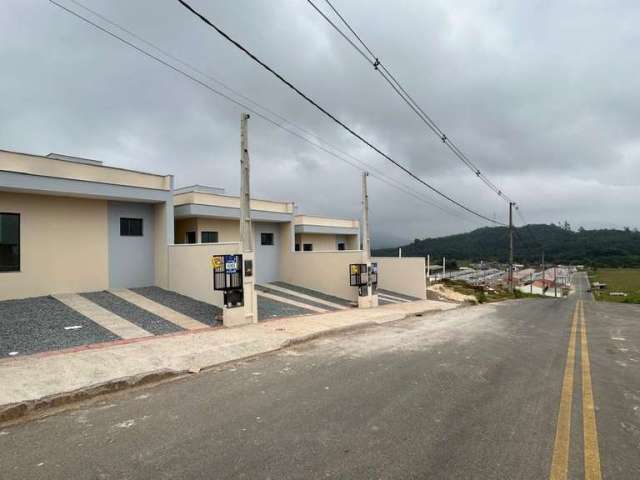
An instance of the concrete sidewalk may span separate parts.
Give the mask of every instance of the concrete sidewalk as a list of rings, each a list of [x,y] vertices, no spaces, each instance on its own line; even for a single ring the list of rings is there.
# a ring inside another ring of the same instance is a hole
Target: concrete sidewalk
[[[391,304],[368,310],[349,309],[308,316],[277,319],[253,325],[229,329],[221,328],[209,328],[170,335],[144,338],[128,342],[96,345],[72,351],[50,352],[0,360],[0,421],[16,418],[34,410],[64,403],[65,398],[78,399],[111,390],[108,385],[128,386],[150,377],[157,378],[190,372],[263,353],[269,352],[328,333],[399,320],[418,313],[440,311],[456,308],[456,304],[425,300],[408,303]]]

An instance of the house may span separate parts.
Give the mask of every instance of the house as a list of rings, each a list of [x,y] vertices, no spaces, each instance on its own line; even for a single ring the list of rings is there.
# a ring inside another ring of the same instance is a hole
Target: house
[[[223,189],[196,185],[174,190],[173,175],[161,175],[107,166],[99,161],[57,154],[42,156],[0,150],[0,300],[46,295],[54,293],[74,293],[155,285],[172,289],[171,278],[182,275],[188,283],[189,274],[179,270],[188,268],[172,257],[173,245],[219,245],[213,251],[238,252],[240,205],[240,197],[226,194]],[[312,275],[321,276],[320,267],[329,268],[331,254],[315,267],[307,267],[317,260],[305,255],[310,253],[360,251],[359,221],[296,214],[294,202],[252,199],[250,203],[252,223],[254,229],[256,283],[265,283],[285,279],[312,286],[325,280],[327,290],[333,288],[334,280],[305,278]],[[340,255],[335,261],[341,278],[346,275],[348,264],[361,262],[360,255]],[[207,285],[201,288],[200,298],[208,298],[210,275],[206,274]],[[182,291],[192,292],[189,284]],[[299,257],[290,258],[298,251]]]
[[[56,154],[43,156],[0,150],[0,300],[69,292],[79,292],[152,285],[166,286],[168,278],[168,246],[173,240],[173,177],[107,166],[99,161]]]
[[[296,207],[293,202],[256,199],[251,199],[250,203],[256,260],[256,280],[259,284],[280,280],[284,253],[294,251],[326,251],[359,250],[360,226],[358,221],[295,214]],[[240,242],[240,196],[227,195],[222,188],[195,185],[174,190],[175,220],[175,244],[188,244]]]

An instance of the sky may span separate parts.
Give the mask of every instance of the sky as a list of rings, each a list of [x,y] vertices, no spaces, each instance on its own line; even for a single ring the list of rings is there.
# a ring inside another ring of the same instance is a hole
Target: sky
[[[415,100],[492,182],[519,204],[518,224],[569,222],[574,228],[640,228],[640,90],[637,85],[640,68],[640,3],[633,1],[579,1],[332,0],[333,4]],[[0,99],[0,149],[39,154],[53,152],[100,160],[109,165],[175,175],[176,186],[199,184],[223,187],[230,195],[239,192],[240,113],[246,110],[147,57],[44,0],[3,0],[0,9]],[[336,153],[340,159],[255,115],[249,121],[252,197],[295,202],[300,213],[356,218],[361,215],[361,170],[370,169],[369,190],[371,233],[374,246],[394,246],[417,238],[436,237],[491,225],[436,196],[323,115],[181,6],[176,0],[84,0],[80,3],[200,70],[196,73],[84,10],[76,0],[56,0],[170,62],[231,97],[246,102],[216,82],[224,84],[261,106],[249,105],[288,128]],[[501,223],[507,220],[508,204],[476,178],[415,115],[363,58],[304,0],[190,0],[192,5],[333,114],[418,176],[461,203]],[[318,7],[330,12],[324,0],[314,0]]]

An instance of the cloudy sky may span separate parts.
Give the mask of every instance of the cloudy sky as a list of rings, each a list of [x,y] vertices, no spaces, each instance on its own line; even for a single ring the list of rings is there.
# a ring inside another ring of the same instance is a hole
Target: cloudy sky
[[[490,179],[518,202],[528,223],[549,223],[567,219],[575,227],[640,227],[640,90],[637,86],[640,69],[640,3],[633,1],[530,1],[332,0],[335,6],[420,104]],[[115,166],[175,174],[178,187],[196,183],[223,187],[231,194],[239,191],[239,120],[241,108],[133,50],[44,0],[2,0],[0,7],[0,99],[0,148],[39,154],[54,152],[98,159]],[[193,0],[191,4],[337,116],[430,183],[483,214],[504,222],[508,207],[441,144],[361,57],[303,0]],[[370,179],[370,212],[374,242],[379,245],[470,230],[488,224],[442,201],[328,120],[173,0],[81,0],[83,4],[204,72],[210,79],[189,71],[215,88],[237,98],[211,79],[217,80],[384,174],[387,183]],[[301,212],[345,217],[360,216],[360,171],[253,114],[249,124],[253,197],[296,201]],[[149,47],[90,14],[72,0],[56,0],[150,51]],[[416,193],[412,196],[388,186],[395,181]]]

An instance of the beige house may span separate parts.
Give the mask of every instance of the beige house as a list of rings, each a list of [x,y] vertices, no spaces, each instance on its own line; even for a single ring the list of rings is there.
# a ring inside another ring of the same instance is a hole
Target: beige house
[[[173,239],[173,176],[159,175],[105,166],[98,161],[53,154],[42,156],[0,150],[0,300],[58,293],[81,292],[117,288],[153,285],[166,286],[168,281],[168,245]]]
[[[359,225],[358,220],[347,220],[295,214],[295,203],[266,200],[252,199],[250,204],[256,256],[256,281],[261,284],[282,279],[283,263],[287,253],[297,251],[326,251],[359,250]],[[223,189],[196,185],[174,190],[175,220],[175,244],[193,244],[239,242],[240,200],[238,196],[226,195]]]

